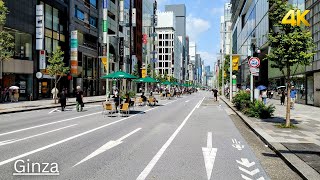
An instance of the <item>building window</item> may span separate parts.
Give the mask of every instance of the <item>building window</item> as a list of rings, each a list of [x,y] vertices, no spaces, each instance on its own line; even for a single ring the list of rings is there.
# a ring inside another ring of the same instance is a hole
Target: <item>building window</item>
[[[14,38],[14,49],[13,58],[16,59],[28,60],[32,60],[32,38],[31,34],[24,33],[20,31],[15,30],[6,28],[4,28],[4,30],[10,33]]]
[[[59,14],[57,9],[53,8],[53,28],[51,28],[55,31],[59,31],[59,15],[58,17]]]
[[[169,39],[169,35],[167,34],[165,34],[165,39]]]
[[[52,29],[52,8],[51,6],[46,4],[45,7],[45,27],[51,29]]]
[[[90,16],[90,18],[89,22],[91,26],[97,27],[97,18],[93,17]]]
[[[96,7],[97,0],[90,0],[90,4],[95,7]]]
[[[84,21],[84,13],[76,7],[75,10],[75,17],[83,21]]]

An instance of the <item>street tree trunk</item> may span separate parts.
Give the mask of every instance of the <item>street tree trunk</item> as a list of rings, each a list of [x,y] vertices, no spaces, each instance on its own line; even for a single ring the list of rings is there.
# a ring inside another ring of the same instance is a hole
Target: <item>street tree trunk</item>
[[[56,97],[57,93],[56,90],[57,90],[56,86],[57,88],[57,79],[55,77],[55,87],[54,100],[54,104],[58,103],[56,102],[57,98],[56,99],[57,95]]]
[[[290,109],[291,105],[290,107],[291,101],[290,95],[291,87],[291,83],[290,79],[291,81],[290,75],[291,77],[290,69],[290,65],[287,65],[287,99],[286,114],[286,127],[290,127],[291,122],[290,121]]]

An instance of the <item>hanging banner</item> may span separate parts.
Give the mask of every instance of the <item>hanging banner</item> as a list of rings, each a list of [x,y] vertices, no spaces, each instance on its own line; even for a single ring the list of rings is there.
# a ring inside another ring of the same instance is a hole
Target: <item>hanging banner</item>
[[[44,45],[43,41],[44,37],[44,6],[42,5],[36,5],[36,50],[42,50],[44,49]]]
[[[106,56],[104,56],[100,58],[103,65],[104,65],[106,71],[108,68],[108,60]]]
[[[124,37],[120,37],[119,40],[119,61],[120,65],[123,65],[124,63]]]
[[[103,19],[102,24],[103,22],[102,27],[103,39],[103,43],[106,44],[107,42],[108,26],[108,20],[107,22],[108,14],[108,0],[103,0]]]
[[[78,73],[78,45],[77,30],[73,31],[71,31],[71,55],[70,59],[71,63],[70,62],[71,66],[70,70],[72,75],[77,75]]]
[[[232,56],[233,67],[232,70],[234,71],[238,71],[239,61],[240,57],[238,56]]]
[[[39,69],[41,70],[45,70],[46,68],[46,51],[44,50],[40,50],[39,53]]]
[[[145,78],[147,76],[147,72],[146,68],[142,68],[141,71],[142,69],[142,78]]]
[[[124,21],[124,1],[122,0],[120,0],[120,5],[119,3],[120,7],[120,14],[119,21],[122,22]]]

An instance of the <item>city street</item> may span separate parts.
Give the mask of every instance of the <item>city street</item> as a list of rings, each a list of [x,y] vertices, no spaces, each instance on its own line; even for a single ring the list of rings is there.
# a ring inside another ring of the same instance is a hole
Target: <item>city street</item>
[[[221,102],[214,102],[211,93],[204,91],[169,100],[161,100],[156,107],[142,106],[136,106],[127,117],[103,115],[101,103],[86,104],[84,112],[76,112],[74,106],[67,107],[67,111],[62,112],[56,108],[9,114],[0,115],[0,179],[109,179],[113,180],[136,179],[161,179],[165,180],[178,179],[248,179],[300,179],[297,175],[279,158],[237,119],[234,118],[229,108]],[[40,169],[43,170],[45,163],[49,163],[46,176],[38,176],[29,173],[38,173],[38,168],[33,168],[31,163],[42,163]],[[55,162],[58,166],[58,170],[50,171]],[[21,174],[24,168],[25,176]]]

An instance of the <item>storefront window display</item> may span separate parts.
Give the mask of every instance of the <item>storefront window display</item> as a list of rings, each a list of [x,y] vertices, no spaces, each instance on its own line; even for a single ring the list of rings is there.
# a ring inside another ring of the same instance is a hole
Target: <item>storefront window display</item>
[[[314,76],[308,76],[307,79],[307,98],[306,96],[307,100],[307,104],[312,105],[314,105]]]
[[[306,86],[305,75],[298,75],[293,77],[292,76],[292,80],[291,84],[294,85],[295,89],[296,91],[297,89],[297,100],[296,102],[301,104],[305,104],[306,102]]]
[[[14,42],[15,46],[14,49],[14,53],[13,58],[16,59],[28,60],[32,60],[32,38],[31,34],[25,33],[17,30],[6,28],[4,29],[9,32],[14,38]]]

